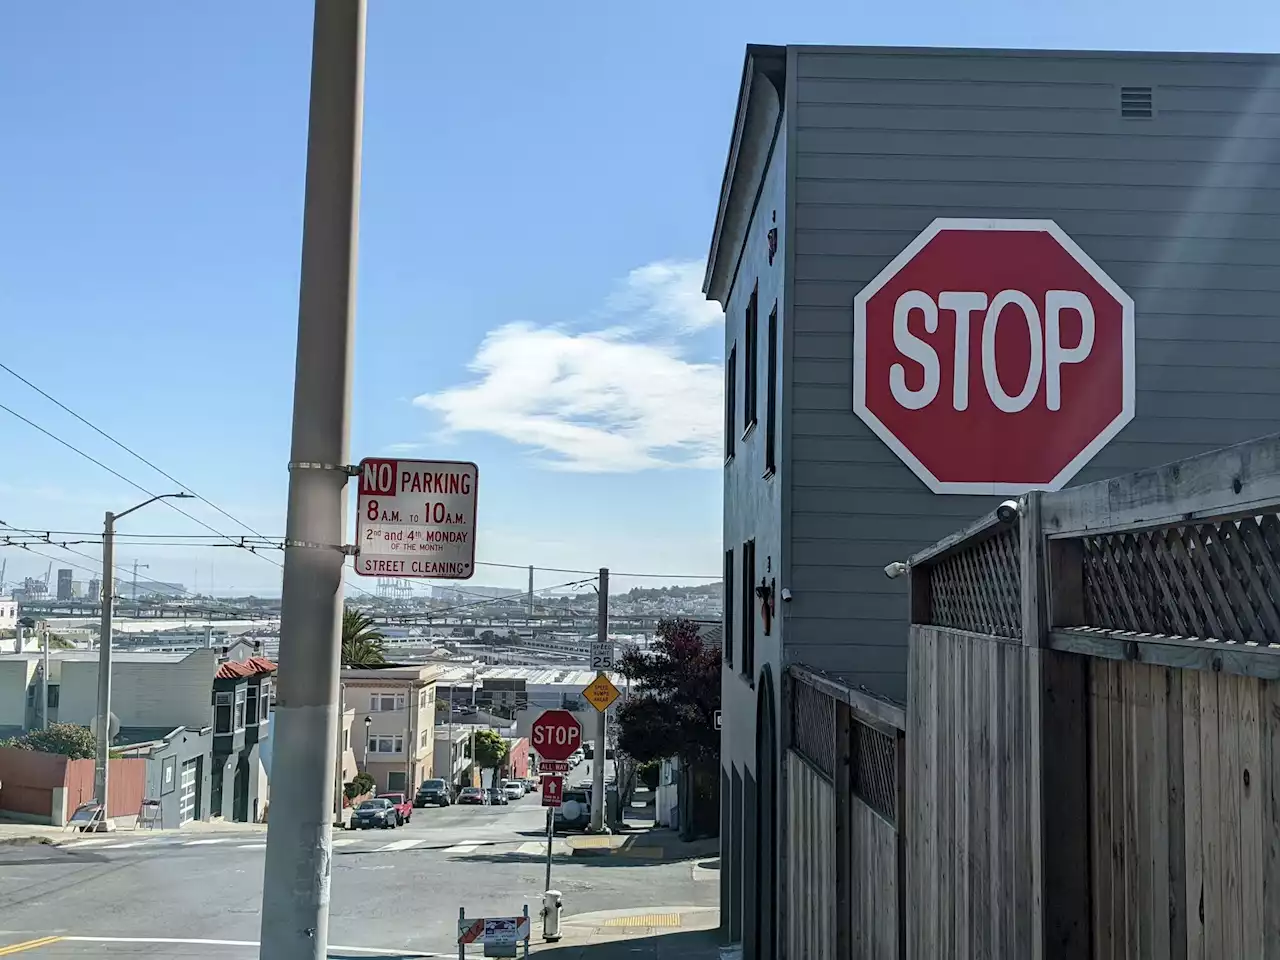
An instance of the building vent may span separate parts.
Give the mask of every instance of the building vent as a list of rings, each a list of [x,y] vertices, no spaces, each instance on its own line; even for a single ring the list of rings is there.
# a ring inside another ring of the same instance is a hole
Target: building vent
[[[1149,119],[1153,117],[1153,91],[1151,87],[1120,87],[1120,110],[1122,118],[1129,119]]]

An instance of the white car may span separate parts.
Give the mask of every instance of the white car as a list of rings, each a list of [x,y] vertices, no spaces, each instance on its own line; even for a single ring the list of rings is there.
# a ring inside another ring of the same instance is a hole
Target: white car
[[[508,799],[522,799],[525,795],[525,788],[523,782],[518,780],[507,780],[502,783],[502,788]]]

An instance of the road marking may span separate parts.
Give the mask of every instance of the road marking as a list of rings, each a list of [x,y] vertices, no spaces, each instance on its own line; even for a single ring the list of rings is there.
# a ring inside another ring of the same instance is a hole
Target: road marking
[[[360,838],[340,838],[332,840],[332,847],[344,847],[361,842]]]
[[[481,844],[461,844],[447,848],[442,851],[447,854],[469,854],[474,852]]]
[[[58,942],[65,938],[58,936],[48,936],[40,938],[6,946],[0,946],[0,957],[13,955]]]
[[[94,838],[92,839],[78,840],[63,845],[68,848],[75,848],[107,844],[115,842],[115,838]]]
[[[58,941],[82,942],[86,943],[155,944],[248,947],[259,947],[260,943],[256,941],[213,939],[142,937],[68,936],[63,936],[14,945],[26,949]],[[343,952],[402,958],[409,960],[413,958],[440,958],[447,960],[454,955],[427,951],[417,952],[400,948],[375,948],[329,944],[329,950]],[[15,948],[0,948],[0,956],[4,951]]]
[[[529,855],[537,855],[545,852],[545,844],[539,841],[532,841],[522,844],[518,849],[518,853]]]
[[[250,850],[248,849],[257,850],[265,850],[266,846],[265,841],[260,843],[254,843],[239,845],[235,849]]]
[[[225,838],[218,838],[195,840],[185,842],[182,846],[208,845],[232,842],[236,838]]]
[[[407,850],[426,842],[426,838],[414,838],[416,839],[401,840],[388,843],[378,848],[375,852],[382,852]]]

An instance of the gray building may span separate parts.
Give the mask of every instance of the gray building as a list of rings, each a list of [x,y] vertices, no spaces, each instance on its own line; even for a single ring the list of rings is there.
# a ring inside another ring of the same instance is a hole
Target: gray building
[[[777,768],[784,665],[801,662],[904,701],[907,629],[906,582],[887,578],[882,570],[994,507],[995,497],[938,493],[854,409],[854,396],[872,386],[855,378],[854,299],[937,219],[1051,220],[1134,301],[1135,417],[1065,482],[1082,484],[1280,430],[1280,327],[1273,318],[1280,254],[1280,59],[1257,56],[759,46],[748,49],[706,277],[706,294],[726,307],[726,424],[724,482],[725,606],[722,763],[723,923],[749,957],[774,957],[781,810]]]
[[[73,571],[70,569],[59,569],[57,572],[57,600],[70,600],[73,596]]]

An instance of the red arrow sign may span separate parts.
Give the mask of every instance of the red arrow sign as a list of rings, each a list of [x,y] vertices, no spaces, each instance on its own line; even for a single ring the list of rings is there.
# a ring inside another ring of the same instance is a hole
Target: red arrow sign
[[[542,778],[542,807],[560,807],[562,803],[563,791],[563,777],[559,775],[549,775]]]

